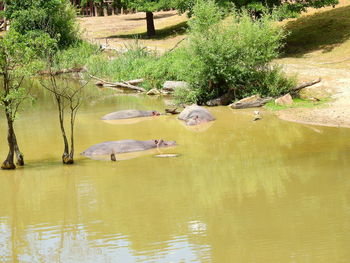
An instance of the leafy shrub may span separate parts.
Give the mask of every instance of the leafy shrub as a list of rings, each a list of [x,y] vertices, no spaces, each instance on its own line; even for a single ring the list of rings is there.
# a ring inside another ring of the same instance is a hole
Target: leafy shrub
[[[12,20],[11,27],[16,31],[24,35],[31,31],[42,31],[49,34],[51,38],[56,39],[60,48],[63,48],[73,44],[77,41],[79,37],[75,11],[68,0],[7,0],[7,8],[5,13],[7,18]]]
[[[143,86],[147,89],[156,88],[160,88],[165,80],[179,80],[184,79],[188,69],[187,58],[187,53],[182,49],[178,49],[173,52],[161,55],[153,51],[148,50],[137,42],[127,46],[127,51],[124,53],[118,54],[111,59],[105,54],[91,57],[88,62],[87,66],[91,74],[113,81],[118,81],[142,78],[146,79]]]
[[[190,34],[187,52],[192,61],[191,66],[185,80],[190,83],[191,92],[185,92],[180,95],[182,100],[200,103],[219,97],[232,90],[238,99],[257,91],[265,95],[277,95],[289,89],[292,83],[281,75],[281,71],[268,65],[272,60],[277,58],[285,36],[282,28],[275,25],[270,15],[265,14],[259,19],[252,18],[247,11],[235,12],[222,22],[220,18],[220,10],[212,0],[199,2],[194,8],[194,18],[189,22]]]
[[[87,64],[91,57],[97,54],[100,54],[99,47],[97,46],[84,41],[80,41],[68,48],[63,50],[58,50],[56,54],[55,55],[55,63],[58,68],[64,68],[81,67]]]

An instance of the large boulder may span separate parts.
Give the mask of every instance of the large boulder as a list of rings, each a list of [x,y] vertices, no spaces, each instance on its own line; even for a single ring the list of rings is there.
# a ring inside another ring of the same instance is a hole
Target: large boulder
[[[275,100],[275,104],[281,106],[289,106],[293,104],[293,100],[291,95],[289,93]]]
[[[187,89],[189,88],[189,84],[187,82],[181,81],[166,81],[163,85],[163,91],[168,92],[173,92],[178,89]]]
[[[208,109],[199,106],[194,104],[185,108],[180,114],[178,118],[180,120],[184,120],[185,124],[190,126],[197,125],[203,123],[209,122],[215,120],[215,118]]]

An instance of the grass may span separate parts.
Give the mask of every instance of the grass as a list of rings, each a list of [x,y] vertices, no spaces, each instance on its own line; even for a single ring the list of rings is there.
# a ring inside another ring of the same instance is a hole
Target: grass
[[[350,6],[343,6],[345,7],[335,8],[327,11],[315,13],[315,14],[302,17],[293,21],[286,22],[285,29],[290,33],[286,40],[285,53],[288,56],[300,56],[304,54],[318,50],[324,53],[329,52],[349,39],[350,35]]]
[[[321,99],[321,100],[317,102],[313,102],[313,101],[296,98],[297,99],[293,99],[293,104],[289,106],[286,106],[276,105],[274,101],[272,101],[266,104],[265,107],[266,108],[270,110],[275,111],[283,110],[293,108],[311,108],[320,107],[324,105],[331,100],[330,99],[330,98]]]

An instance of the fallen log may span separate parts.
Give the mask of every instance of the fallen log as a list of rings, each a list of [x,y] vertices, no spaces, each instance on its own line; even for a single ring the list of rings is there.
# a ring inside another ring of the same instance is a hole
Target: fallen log
[[[78,73],[86,71],[86,68],[82,67],[78,67],[80,68],[72,68],[64,69],[56,71],[39,71],[38,74],[41,75],[54,75],[54,76],[63,74],[72,73]]]
[[[143,79],[133,80],[121,82],[109,82],[94,76],[90,75],[91,78],[98,80],[98,81],[96,84],[96,85],[105,87],[125,88],[138,91],[139,92],[145,92],[147,91],[143,88],[136,86],[130,83],[142,83],[143,81]]]
[[[144,82],[144,79],[134,79],[136,80],[123,81],[123,83],[126,83],[132,85],[136,85],[140,84]]]
[[[297,86],[293,88],[292,87],[292,92],[294,92],[294,93],[299,91],[304,88],[314,85],[321,82],[323,80],[321,78],[308,82],[304,82]]]
[[[267,98],[261,98],[254,101],[246,102],[237,102],[230,105],[231,108],[233,109],[237,109],[252,108],[264,106],[267,103],[273,99],[274,98],[269,97]]]

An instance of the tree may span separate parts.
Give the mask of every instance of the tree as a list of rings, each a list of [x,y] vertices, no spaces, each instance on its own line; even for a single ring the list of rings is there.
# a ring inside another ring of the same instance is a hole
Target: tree
[[[55,49],[48,50],[47,57],[48,79],[41,80],[41,85],[47,90],[52,93],[56,103],[58,112],[59,122],[60,127],[63,140],[64,148],[63,152],[62,159],[63,164],[74,164],[74,132],[76,116],[79,109],[84,99],[85,89],[88,82],[83,83],[79,82],[78,86],[72,85],[72,81],[67,79],[59,78],[55,72],[53,67],[59,63],[57,60],[57,54],[55,54]],[[69,118],[70,139],[68,142],[68,138],[65,125],[65,113],[68,112]]]
[[[34,31],[40,31],[49,34],[51,38],[57,39],[60,48],[69,46],[78,40],[78,27],[76,21],[76,16],[75,11],[68,0],[5,0],[6,5],[5,18],[11,21],[11,28],[23,35],[25,35],[29,32]]]
[[[24,101],[31,98],[29,91],[22,86],[23,82],[26,76],[31,75],[35,70],[35,48],[41,46],[42,36],[33,36],[28,39],[11,29],[4,37],[0,39],[0,74],[3,78],[3,84],[0,93],[0,103],[5,114],[8,128],[7,140],[8,140],[9,151],[6,159],[1,166],[2,169],[14,169],[17,167],[14,163],[14,154],[17,158],[17,163],[20,167],[24,165],[24,160],[23,155],[19,148],[15,132],[14,125],[19,109]]]
[[[137,10],[142,12],[146,12],[147,34],[150,38],[156,34],[154,23],[154,17],[153,12],[173,7],[173,1],[171,0],[124,0],[124,4],[130,8],[133,8]]]
[[[284,14],[283,18],[287,18],[291,16],[294,16],[299,13],[305,11],[309,7],[317,8],[321,8],[327,6],[332,6],[338,4],[339,0],[297,0],[293,1],[275,0],[248,0],[244,1],[240,0],[214,0],[218,5],[225,8],[229,7],[233,5],[238,9],[245,8],[252,12],[254,14],[261,14],[261,12],[267,8],[268,9],[272,10],[273,8],[283,6]],[[198,1],[199,0],[173,0],[175,1],[174,5],[180,12],[184,12],[188,11],[190,16],[192,14],[193,8]]]

